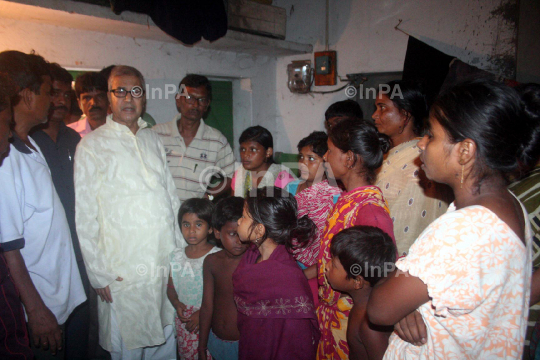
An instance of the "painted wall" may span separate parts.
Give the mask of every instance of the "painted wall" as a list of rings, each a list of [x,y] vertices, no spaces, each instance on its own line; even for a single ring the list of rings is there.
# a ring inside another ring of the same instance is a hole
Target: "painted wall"
[[[47,59],[68,67],[99,69],[112,63],[132,65],[141,70],[150,86],[150,95],[155,87],[162,89],[162,98],[149,99],[147,109],[158,122],[170,121],[176,113],[172,94],[165,100],[166,85],[175,86],[187,72],[206,74],[216,78],[225,77],[233,80],[235,131],[235,139],[248,126],[259,124],[268,128],[274,135],[276,151],[295,152],[297,142],[312,131],[323,129],[324,110],[333,102],[346,99],[345,93],[300,95],[290,93],[287,87],[286,65],[296,59],[313,59],[311,54],[292,56],[275,59],[263,55],[257,56],[185,47],[181,45],[125,37],[16,20],[0,18],[0,50],[15,49],[27,52],[33,49]],[[338,73],[342,76],[348,73],[388,71],[402,71],[408,37],[393,28],[403,18],[402,29],[440,50],[479,67],[497,72],[505,70],[500,60],[515,53],[515,26],[505,4],[515,4],[515,0],[410,0],[406,1],[394,0],[370,1],[366,0],[330,0],[330,49],[338,51]],[[287,40],[313,44],[315,51],[324,50],[325,18],[325,0],[274,0],[274,5],[287,8]],[[313,90],[326,91],[340,87],[342,83],[334,87],[320,87]]]
[[[337,51],[338,65],[338,74],[361,73],[392,71],[402,71],[408,36],[393,29],[399,19],[403,19],[400,28],[430,45],[477,67],[498,73],[507,71],[504,60],[515,60],[515,24],[508,9],[515,9],[516,1],[496,0],[435,0],[431,1],[419,0],[398,1],[393,0],[370,1],[366,0],[330,0],[329,47]],[[332,94],[292,94],[287,87],[286,66],[293,60],[313,60],[313,55],[278,58],[276,70],[277,106],[277,147],[287,152],[294,151],[299,140],[315,130],[323,130],[324,112],[330,104],[347,98],[343,91]],[[287,40],[314,44],[314,51],[324,51],[325,37],[325,0],[274,0],[274,5],[287,8]],[[345,83],[338,83],[337,87],[314,87],[313,90],[324,91],[336,89]]]
[[[264,124],[273,131],[275,127],[276,92],[275,87],[275,59],[264,56],[256,56],[186,47],[182,45],[155,41],[138,39],[17,20],[13,20],[0,17],[0,51],[11,49],[27,52],[34,50],[48,61],[59,63],[63,66],[90,69],[100,69],[111,64],[126,64],[138,68],[144,75],[149,87],[147,106],[147,111],[159,122],[171,121],[177,113],[173,91],[186,73],[198,73],[218,78],[224,77],[232,81],[234,94],[235,138],[239,137],[241,131],[252,124]],[[240,79],[247,79],[248,85],[240,86]]]
[[[517,69],[516,80],[520,82],[531,82],[540,83],[540,41],[538,41],[538,34],[540,34],[540,1],[536,0],[520,0],[520,19],[518,33]]]

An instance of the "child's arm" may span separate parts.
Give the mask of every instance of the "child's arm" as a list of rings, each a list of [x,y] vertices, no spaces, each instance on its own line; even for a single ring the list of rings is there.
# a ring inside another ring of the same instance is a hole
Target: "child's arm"
[[[303,270],[304,274],[308,280],[312,279],[317,277],[317,263]]]
[[[364,347],[367,354],[367,359],[372,360],[382,360],[388,346],[389,340],[389,336],[392,330],[391,327],[384,329],[373,329],[369,323],[366,315],[365,321],[360,327],[358,334],[359,336],[353,338],[353,344],[349,344],[353,350],[356,346],[360,346]],[[349,359],[354,360],[354,356]]]
[[[396,270],[389,275],[385,281],[376,285],[371,292],[367,308],[369,319],[373,324],[380,325],[394,325],[422,305],[430,300],[427,289],[427,285],[418,278],[400,270]]]
[[[197,333],[199,329],[199,320],[200,310],[197,310],[190,316],[184,320],[181,320],[186,323],[186,330],[193,333]]]
[[[198,351],[200,360],[207,360],[206,352],[210,328],[211,328],[211,324],[213,312],[214,286],[214,279],[211,270],[211,266],[212,256],[208,256],[204,261],[203,266],[203,294],[202,303],[199,316],[199,340]]]
[[[167,288],[167,296],[169,300],[177,312],[179,317],[182,318],[185,310],[186,310],[186,305],[181,302],[180,302],[172,280],[172,276],[170,273]]]

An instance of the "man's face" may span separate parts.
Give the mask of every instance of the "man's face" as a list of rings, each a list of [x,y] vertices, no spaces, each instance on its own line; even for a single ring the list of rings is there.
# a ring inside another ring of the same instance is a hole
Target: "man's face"
[[[95,89],[89,92],[81,93],[79,97],[79,104],[81,109],[84,114],[89,120],[97,122],[104,122],[107,115],[107,111],[109,106],[109,101],[107,97],[107,93],[103,91]]]
[[[178,112],[181,114],[182,118],[193,121],[197,121],[201,119],[208,109],[210,102],[208,95],[209,95],[206,87],[203,86],[195,88],[191,87],[186,87],[186,89],[183,93],[185,96],[186,90],[189,95],[189,100],[187,97],[180,94],[176,98],[176,104]]]
[[[140,87],[142,90],[142,85],[137,77],[128,75],[116,76],[111,80],[110,90],[124,89],[127,93],[124,98],[119,98],[111,92],[108,93],[109,100],[113,116],[113,120],[126,125],[137,121],[142,114],[146,99],[144,93],[138,98],[132,96],[131,91],[134,87]]]
[[[34,112],[34,117],[39,125],[40,124],[46,123],[48,120],[49,109],[51,105],[51,78],[48,76],[42,76],[43,82],[40,88],[39,94],[34,94],[34,98],[32,111]]]
[[[69,112],[71,108],[71,100],[70,93],[71,87],[69,83],[65,83],[56,80],[52,82],[51,105],[49,111],[49,121],[54,122],[62,122]]]

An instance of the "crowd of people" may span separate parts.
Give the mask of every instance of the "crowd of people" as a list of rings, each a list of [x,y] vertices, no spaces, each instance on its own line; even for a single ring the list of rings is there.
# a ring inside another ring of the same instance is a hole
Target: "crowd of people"
[[[224,134],[203,122],[212,101],[212,85],[206,77],[190,73],[181,81],[175,101],[178,114],[172,121],[155,123],[146,113],[145,79],[138,69],[118,64],[75,78],[65,69],[34,54],[6,50],[0,53],[0,248],[0,358],[5,359],[243,359],[522,359],[530,304],[540,302],[539,242],[540,85],[530,84],[514,88],[489,80],[466,81],[442,92],[431,105],[420,83],[394,80],[376,95],[372,117],[366,120],[359,105],[351,99],[334,103],[325,111],[324,131],[308,133],[297,145],[299,178],[291,168],[274,161],[273,135],[261,125],[244,129],[238,141],[239,164]],[[540,324],[530,338],[531,359],[536,355]],[[81,109],[83,116],[73,123],[74,106]]]

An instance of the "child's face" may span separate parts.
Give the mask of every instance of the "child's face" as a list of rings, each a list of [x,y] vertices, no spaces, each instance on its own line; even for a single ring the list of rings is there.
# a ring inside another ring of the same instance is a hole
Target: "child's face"
[[[349,280],[347,277],[347,273],[340,261],[338,257],[333,256],[330,262],[327,263],[326,268],[326,278],[331,287],[336,290],[342,292],[346,292],[354,288],[354,279],[350,278]]]
[[[238,225],[237,232],[239,237],[242,242],[246,242],[255,240],[254,231],[252,231],[251,227],[253,223],[253,219],[247,210],[247,206],[244,206],[242,217],[238,221]]]
[[[313,181],[322,179],[324,173],[323,160],[320,156],[313,152],[312,146],[305,146],[300,150],[299,155],[299,165],[300,175],[302,179],[313,182]]]
[[[181,228],[182,234],[184,238],[189,245],[197,245],[203,242],[206,242],[209,234],[212,233],[212,229],[209,225],[205,220],[201,219],[194,213],[187,213],[182,216]]]
[[[222,226],[221,230],[214,229],[214,231],[216,238],[220,239],[225,251],[229,253],[234,256],[239,256],[243,254],[248,248],[248,244],[241,242],[238,233],[238,222],[228,221]]]
[[[263,170],[266,160],[271,154],[272,149],[270,148],[266,150],[262,145],[254,141],[247,141],[240,144],[240,154],[243,167],[247,170],[254,171],[258,171]]]

